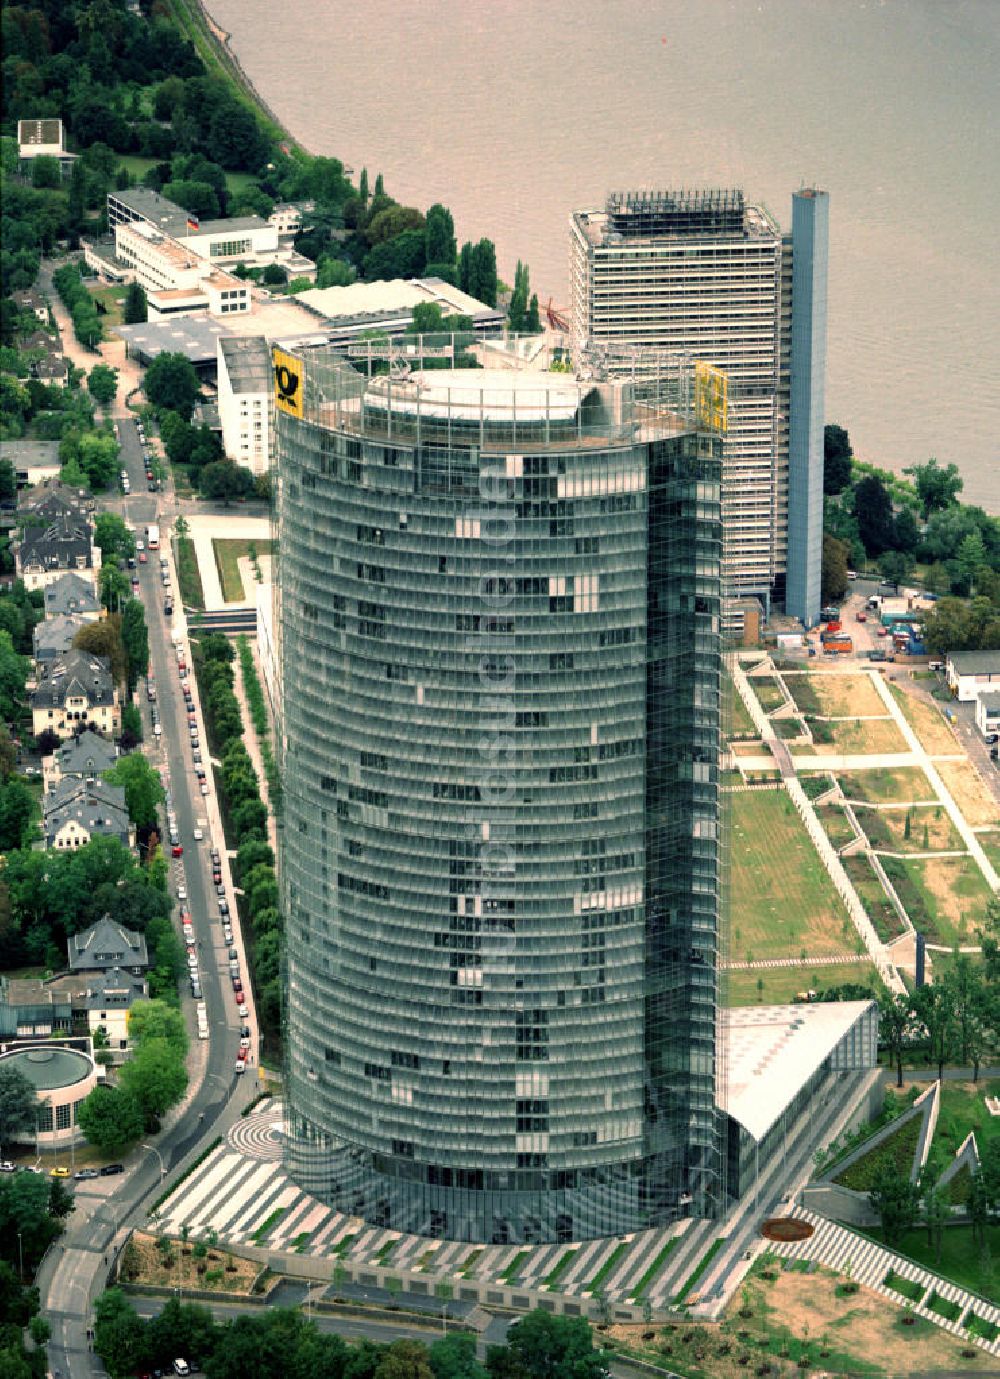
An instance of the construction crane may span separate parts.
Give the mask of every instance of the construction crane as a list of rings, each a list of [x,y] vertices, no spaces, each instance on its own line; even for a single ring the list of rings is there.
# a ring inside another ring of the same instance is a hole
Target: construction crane
[[[569,333],[569,321],[564,309],[555,307],[551,296],[545,308],[545,313],[548,325],[552,329],[564,333]]]

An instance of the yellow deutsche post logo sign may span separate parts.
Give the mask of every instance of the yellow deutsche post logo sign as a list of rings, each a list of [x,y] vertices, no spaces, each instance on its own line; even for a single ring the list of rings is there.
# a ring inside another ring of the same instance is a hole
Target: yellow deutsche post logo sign
[[[703,361],[695,361],[695,410],[697,421],[703,426],[716,431],[725,432],[728,424],[728,379],[725,372]]]
[[[302,365],[300,360],[276,347],[273,351],[273,361],[275,400],[276,406],[283,411],[298,418],[303,418],[303,398],[304,386]]]

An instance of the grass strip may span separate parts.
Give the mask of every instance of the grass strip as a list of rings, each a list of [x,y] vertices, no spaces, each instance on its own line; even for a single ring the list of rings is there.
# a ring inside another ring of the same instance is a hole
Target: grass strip
[[[376,1261],[380,1264],[384,1264],[395,1248],[399,1240],[391,1240],[384,1243],[380,1248],[376,1255]]]
[[[927,1285],[901,1275],[890,1269],[883,1280],[885,1286],[890,1288],[914,1302],[918,1302],[923,1298]]]
[[[458,1271],[460,1275],[467,1278],[471,1276],[471,1272],[475,1266],[478,1260],[483,1253],[483,1249],[477,1249],[470,1252],[465,1258]]]
[[[578,1252],[576,1248],[566,1251],[557,1262],[547,1277],[543,1280],[543,1286],[547,1288],[552,1288],[567,1268]]]
[[[1000,1333],[998,1325],[970,1310],[966,1320],[965,1327],[969,1334],[991,1342],[995,1340]]]
[[[675,1296],[674,1301],[681,1302],[703,1275],[714,1257],[729,1237],[719,1237],[711,1245]]]
[[[356,1238],[356,1233],[344,1235],[341,1239],[333,1248],[331,1252],[336,1258],[343,1259]]]
[[[205,604],[204,595],[194,543],[190,537],[178,537],[176,541],[176,559],[178,582],[181,598],[185,606],[197,610],[204,610]]]
[[[597,1290],[623,1256],[631,1246],[631,1242],[620,1242],[611,1253],[592,1280],[588,1286],[591,1293]]]
[[[638,1298],[643,1293],[659,1272],[665,1261],[677,1245],[679,1237],[669,1239],[656,1256],[641,1278],[638,1284],[632,1291],[632,1296]]]
[[[518,1252],[513,1259],[500,1276],[500,1281],[507,1283],[512,1283],[517,1277],[526,1259],[530,1257],[531,1251],[527,1250],[523,1250]]]
[[[171,1187],[157,1198],[149,1209],[148,1216],[153,1216],[158,1210],[161,1205],[169,1199],[181,1184],[207,1159],[222,1142],[222,1137],[218,1135],[208,1146],[174,1182]]]
[[[962,1309],[959,1304],[942,1296],[935,1291],[928,1300],[927,1306],[933,1312],[949,1321],[957,1321],[961,1314]]]
[[[304,1253],[307,1244],[311,1237],[312,1233],[307,1231],[299,1234],[292,1243],[292,1248],[295,1252],[300,1254]]]
[[[261,1225],[253,1234],[252,1238],[255,1244],[261,1244],[281,1217],[285,1214],[286,1208],[277,1208],[272,1211]]]

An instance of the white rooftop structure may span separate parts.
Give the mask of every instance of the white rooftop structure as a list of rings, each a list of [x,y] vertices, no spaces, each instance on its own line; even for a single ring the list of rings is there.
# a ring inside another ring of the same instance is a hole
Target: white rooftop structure
[[[395,414],[419,410],[424,417],[446,417],[464,416],[471,421],[508,421],[515,417],[520,421],[567,421],[575,417],[583,397],[592,385],[584,386],[572,376],[538,372],[528,373],[504,369],[456,369],[452,370],[415,370],[404,379],[380,377],[373,380],[366,393],[365,405],[376,406],[385,398]]]
[[[330,320],[395,312],[410,313],[415,306],[428,303],[436,303],[445,314],[459,314],[475,318],[494,311],[486,304],[439,278],[423,278],[411,280],[398,279],[370,282],[358,282],[348,286],[313,289],[297,294],[297,299],[325,318]]]
[[[838,1067],[860,1067],[859,1050],[841,1048],[855,1037],[866,1043],[877,1038],[876,1004],[872,1001],[832,1002],[806,1004],[738,1007],[722,1012],[722,1037],[728,1039],[728,1063],[724,1098],[719,1098],[729,1114],[759,1143],[805,1084],[829,1058]],[[872,1051],[871,1066],[877,1061],[876,1051]]]

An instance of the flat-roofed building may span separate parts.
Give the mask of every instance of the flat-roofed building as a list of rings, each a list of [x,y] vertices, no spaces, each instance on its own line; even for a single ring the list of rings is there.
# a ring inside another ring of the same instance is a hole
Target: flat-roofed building
[[[792,235],[786,236],[764,205],[747,201],[740,189],[711,191],[641,191],[609,194],[604,209],[577,211],[570,218],[570,307],[575,351],[586,341],[595,349],[626,343],[683,351],[724,371],[729,385],[724,471],[725,580],[731,598],[759,597],[769,609],[772,599],[811,626],[818,620],[822,531],[822,408],[825,362],[827,193],[797,193]],[[795,456],[790,476],[789,398],[793,351],[797,353],[794,397],[800,424],[793,428]],[[793,239],[801,242],[801,262],[794,268]],[[790,541],[793,548],[791,586],[788,582]],[[789,531],[790,511],[797,529],[794,541]]]
[[[218,408],[224,449],[227,457],[248,468],[256,475],[263,474],[270,468],[271,450],[273,375],[270,349],[264,336],[221,337],[218,341],[217,368]]]
[[[67,152],[65,144],[65,129],[61,117],[44,117],[37,119],[19,119],[17,127],[18,157],[22,163],[29,163],[39,157],[51,157],[57,160],[65,174],[71,167],[77,155]]]
[[[470,318],[477,334],[495,334],[503,330],[505,314],[476,299],[455,286],[439,278],[418,278],[355,283],[347,286],[308,290],[296,295],[296,301],[307,307],[327,324],[329,343],[348,343],[375,330],[393,336],[403,335],[411,325],[414,306],[424,304],[438,305],[444,316],[464,316]]]
[[[144,221],[120,223],[115,227],[115,256],[130,268],[147,293],[149,315],[152,320],[206,310],[215,317],[249,312],[251,305],[250,286],[247,282],[210,263],[184,241],[172,237]]]
[[[972,702],[984,694],[1000,690],[1000,650],[976,651],[949,652],[946,662],[946,674],[949,688],[960,702]]]

